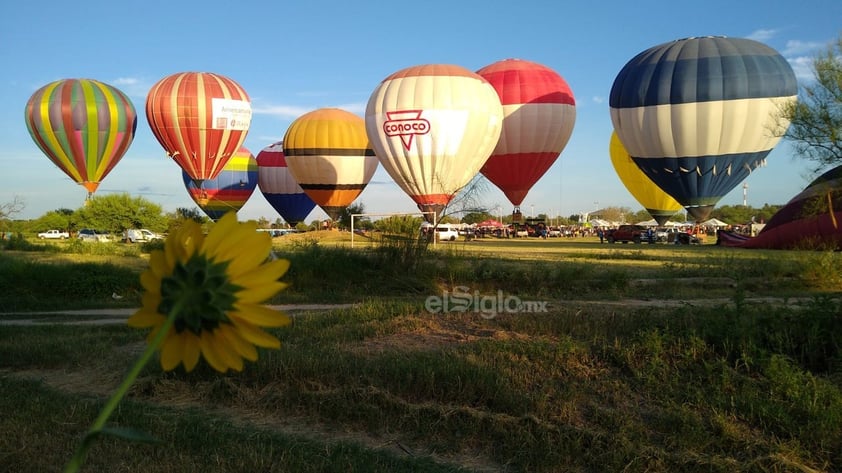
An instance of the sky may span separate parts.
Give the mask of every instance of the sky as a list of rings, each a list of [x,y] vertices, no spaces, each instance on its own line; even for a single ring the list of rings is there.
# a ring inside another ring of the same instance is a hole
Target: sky
[[[4,65],[0,99],[0,205],[20,198],[25,206],[16,218],[36,218],[53,209],[82,207],[87,192],[56,167],[32,141],[23,119],[26,102],[37,89],[55,80],[70,78],[96,79],[121,89],[132,101],[138,114],[137,132],[129,151],[103,180],[96,194],[125,193],[155,202],[168,212],[180,207],[196,208],[182,183],[181,170],[164,152],[151,132],[145,114],[145,99],[152,85],[167,75],[187,71],[215,72],[232,78],[248,92],[254,114],[244,145],[254,154],[283,137],[290,123],[303,114],[322,107],[337,107],[364,116],[365,106],[375,87],[389,74],[410,66],[433,63],[456,64],[474,71],[501,59],[516,58],[538,62],[555,70],[569,83],[576,100],[576,121],[571,138],[554,165],[533,187],[520,207],[524,214],[572,215],[610,206],[642,210],[614,172],[607,149],[612,130],[607,97],[617,73],[634,55],[653,46],[681,38],[710,35],[751,38],[778,50],[791,64],[801,85],[811,81],[810,60],[842,34],[842,1],[816,0],[806,3],[746,0],[598,2],[538,0],[427,0],[423,2],[369,1],[163,1],[123,2],[111,0],[64,1],[46,0],[37,2],[6,2],[0,17],[0,62]],[[791,145],[782,140],[767,158],[767,164],[745,179],[747,205],[784,204],[810,183],[810,163],[795,156]],[[417,207],[381,167],[357,200],[370,213],[414,213]],[[258,190],[238,213],[240,219],[280,218]],[[509,214],[514,206],[490,181],[477,199],[494,213]],[[719,205],[742,205],[742,184],[720,200]],[[306,221],[327,218],[317,206]]]

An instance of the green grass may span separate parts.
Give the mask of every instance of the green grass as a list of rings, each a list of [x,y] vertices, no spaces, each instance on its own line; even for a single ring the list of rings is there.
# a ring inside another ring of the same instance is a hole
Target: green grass
[[[151,446],[107,438],[98,441],[87,465],[88,471],[525,471],[801,472],[842,470],[842,312],[839,253],[726,251],[715,247],[672,248],[665,245],[614,247],[590,243],[534,242],[465,244],[423,249],[400,243],[356,249],[313,241],[277,249],[292,261],[291,287],[271,302],[358,303],[351,309],[298,314],[290,326],[273,331],[283,342],[281,350],[264,351],[240,373],[220,375],[201,363],[193,373],[163,372],[157,364],[147,365],[112,424],[141,429],[162,442]],[[0,431],[14,434],[0,436],[0,471],[57,471],[142,347],[146,334],[123,326],[0,326]],[[461,285],[481,296],[498,293],[549,302],[547,312],[480,314],[473,305],[462,312],[430,313],[424,301]],[[44,284],[43,270],[92,264],[125,289],[136,283],[137,267],[132,262],[45,261],[3,253],[0,263]],[[75,306],[97,306],[102,290],[69,303]],[[28,309],[42,305],[35,297]]]

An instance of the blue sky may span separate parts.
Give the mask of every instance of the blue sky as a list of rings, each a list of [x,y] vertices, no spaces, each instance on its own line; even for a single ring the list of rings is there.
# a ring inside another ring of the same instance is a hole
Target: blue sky
[[[293,119],[319,107],[338,107],[362,115],[369,96],[381,79],[400,69],[417,64],[452,63],[474,70],[502,59],[519,58],[539,62],[556,70],[570,85],[577,100],[577,117],[572,137],[556,163],[533,188],[522,205],[523,213],[570,215],[600,207],[619,206],[642,209],[615,175],[608,153],[611,124],[607,100],[615,75],[632,56],[656,44],[691,36],[718,35],[752,38],[775,48],[789,60],[801,82],[810,80],[809,60],[842,34],[842,1],[816,0],[805,6],[791,2],[741,0],[694,2],[592,2],[467,0],[383,1],[166,1],[123,2],[111,0],[72,1],[7,2],[0,17],[0,63],[4,64],[0,101],[0,204],[20,197],[26,204],[19,218],[35,218],[52,209],[81,207],[86,193],[46,158],[30,138],[24,122],[24,106],[35,90],[52,81],[67,78],[92,78],[114,85],[129,95],[139,115],[135,142],[114,170],[104,179],[96,195],[119,192],[145,197],[170,211],[178,207],[195,207],[182,182],[179,168],[166,156],[147,125],[144,109],[148,89],[162,77],[181,71],[204,71],[225,74],[240,83],[250,95],[254,114],[245,145],[254,153],[282,138]],[[810,182],[809,164],[795,157],[789,144],[782,141],[767,158],[767,165],[748,177],[748,205],[784,204]],[[381,167],[358,199],[371,213],[416,212],[416,207]],[[278,216],[258,190],[239,213],[241,219]],[[509,213],[513,208],[503,194],[490,182],[480,199],[487,207]],[[720,205],[741,205],[744,194],[741,185],[721,200]],[[306,220],[326,217],[317,207]]]

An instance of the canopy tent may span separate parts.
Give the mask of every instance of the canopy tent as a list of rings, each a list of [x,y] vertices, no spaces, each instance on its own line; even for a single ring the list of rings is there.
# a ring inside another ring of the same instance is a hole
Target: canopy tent
[[[607,221],[602,219],[593,219],[589,222],[592,227],[608,227],[613,226],[612,222]]]
[[[639,222],[636,224],[638,225],[646,227],[656,227],[658,226],[658,222],[654,219],[650,219],[650,220]]]
[[[496,220],[492,219],[488,219],[488,220],[483,221],[476,224],[476,226],[481,228],[484,227],[489,228],[487,227],[496,228],[502,228],[503,224],[500,222]]]
[[[720,228],[724,228],[730,225],[722,221],[715,218],[711,218],[711,219],[705,221],[700,224],[701,225],[707,227]]]

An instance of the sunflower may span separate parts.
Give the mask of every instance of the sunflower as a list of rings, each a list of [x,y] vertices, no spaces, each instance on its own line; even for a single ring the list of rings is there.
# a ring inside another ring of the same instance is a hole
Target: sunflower
[[[160,363],[165,371],[174,370],[181,362],[188,373],[194,368],[201,355],[216,371],[243,370],[243,360],[255,361],[258,356],[256,347],[280,348],[280,341],[260,327],[278,327],[288,324],[290,320],[285,314],[265,307],[261,303],[288,285],[277,280],[288,270],[289,260],[267,261],[271,248],[271,238],[266,232],[257,232],[255,223],[238,223],[234,212],[229,212],[221,218],[206,237],[197,223],[189,221],[167,238],[163,251],[157,249],[151,255],[149,268],[140,276],[143,289],[142,307],[127,320],[130,327],[153,328],[147,339],[151,342],[160,330],[168,330],[160,346]]]

